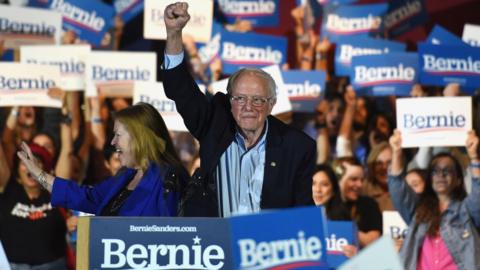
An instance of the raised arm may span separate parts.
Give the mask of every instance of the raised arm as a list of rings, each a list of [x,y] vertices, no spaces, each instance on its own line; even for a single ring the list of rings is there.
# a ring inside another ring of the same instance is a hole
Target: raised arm
[[[388,176],[388,186],[395,209],[398,211],[406,223],[410,223],[414,213],[418,198],[414,191],[409,187],[404,178],[405,174],[404,169],[404,164],[403,155],[401,147],[401,132],[396,129],[389,140],[392,151],[392,161]]]
[[[32,154],[31,150],[25,142],[22,142],[20,146],[20,151],[17,152],[17,155],[24,164],[29,172],[33,177],[36,180],[47,190],[51,193],[54,180],[54,176],[51,175],[44,171],[36,164],[34,155]]]
[[[480,226],[480,160],[478,152],[479,138],[473,130],[468,133],[466,144],[466,150],[471,162],[472,182],[472,190],[465,200],[466,206],[476,227],[479,228]]]
[[[344,98],[346,105],[339,131],[339,135],[337,139],[337,149],[336,149],[338,157],[348,157],[353,156],[353,144],[352,127],[354,118],[356,102],[356,95],[353,88],[350,84],[346,90],[344,94]]]

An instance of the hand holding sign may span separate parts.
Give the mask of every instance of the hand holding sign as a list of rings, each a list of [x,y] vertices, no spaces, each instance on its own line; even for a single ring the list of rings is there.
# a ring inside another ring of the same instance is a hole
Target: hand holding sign
[[[468,132],[466,143],[466,147],[467,153],[471,161],[472,160],[477,160],[478,162],[478,151],[479,139],[474,130],[472,130]]]

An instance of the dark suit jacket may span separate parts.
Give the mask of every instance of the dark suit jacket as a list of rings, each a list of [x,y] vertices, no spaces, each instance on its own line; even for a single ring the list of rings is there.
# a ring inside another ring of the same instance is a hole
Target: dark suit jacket
[[[303,133],[284,124],[273,116],[268,116],[269,128],[266,140],[266,155],[260,207],[263,209],[288,207],[314,204],[312,197],[312,177],[316,160],[316,142]],[[199,89],[193,78],[188,72],[184,62],[175,68],[163,71],[163,82],[166,95],[176,103],[177,110],[182,116],[187,128],[200,143],[201,174],[210,182],[209,186],[216,188],[216,184],[211,184],[214,178],[215,170],[221,156],[233,141],[236,130],[236,123],[232,115],[230,102],[227,95],[220,93],[215,94],[210,101]]]

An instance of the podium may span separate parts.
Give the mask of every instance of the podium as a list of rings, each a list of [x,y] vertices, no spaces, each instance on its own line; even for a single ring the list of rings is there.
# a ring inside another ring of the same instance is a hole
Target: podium
[[[275,211],[268,211],[253,215],[248,215],[222,219],[217,218],[117,217],[79,217],[77,247],[77,270],[93,269],[206,269],[210,270],[223,269],[262,269],[276,267],[311,269],[328,269],[325,237],[326,223],[323,208],[315,207],[306,207]]]

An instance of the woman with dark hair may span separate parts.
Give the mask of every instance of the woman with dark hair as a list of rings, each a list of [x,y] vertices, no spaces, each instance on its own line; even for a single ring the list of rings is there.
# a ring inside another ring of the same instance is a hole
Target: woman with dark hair
[[[65,258],[66,254],[66,226],[63,212],[58,208],[52,208],[50,201],[50,194],[43,189],[28,171],[24,163],[16,159],[14,163],[14,171],[6,178],[0,178],[0,239],[4,248],[12,270],[31,269],[65,270],[67,266]],[[31,155],[35,157],[35,166],[50,173],[53,168],[53,158],[45,148],[33,143],[29,145]],[[3,155],[0,146],[0,156]]]
[[[317,165],[313,176],[312,187],[312,193],[314,201],[317,206],[324,206],[327,217],[329,220],[338,221],[351,221],[352,219],[347,206],[343,203],[340,192],[340,188],[336,178],[335,174],[330,166],[321,164],[323,165]],[[356,254],[357,248],[352,245],[346,245],[342,247],[345,256],[350,257]]]
[[[396,130],[390,139],[393,155],[391,171],[389,177],[389,190],[391,191],[393,203],[405,221],[410,224],[409,229],[400,253],[406,269],[477,269],[480,264],[480,240],[478,232],[480,225],[480,160],[478,156],[478,146],[479,140],[474,131],[469,131],[466,143],[466,149],[471,161],[472,178],[472,192],[468,197],[465,188],[462,168],[457,159],[448,153],[441,153],[434,156],[429,164],[424,191],[420,194],[415,193],[404,180],[405,175],[401,145],[401,136],[400,131]]]
[[[31,175],[46,189],[52,193],[52,205],[64,207],[92,214],[108,216],[177,216],[177,207],[180,196],[182,179],[187,175],[176,153],[163,119],[153,106],[145,103],[138,103],[115,113],[114,136],[111,143],[115,148],[122,167],[116,175],[92,187],[80,186],[73,181],[66,180],[49,174],[37,166],[28,146],[23,142],[22,151],[18,151],[18,156],[26,165]]]

